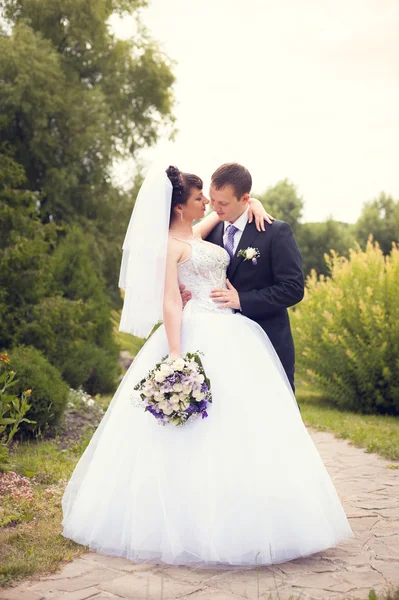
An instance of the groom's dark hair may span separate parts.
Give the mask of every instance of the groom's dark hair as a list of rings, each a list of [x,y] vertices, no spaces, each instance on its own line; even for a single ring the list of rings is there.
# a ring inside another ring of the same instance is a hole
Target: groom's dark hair
[[[211,180],[211,184],[217,191],[229,185],[233,187],[235,196],[239,199],[246,193],[250,193],[252,186],[252,177],[248,170],[243,166],[237,163],[226,163],[219,167],[213,174]]]

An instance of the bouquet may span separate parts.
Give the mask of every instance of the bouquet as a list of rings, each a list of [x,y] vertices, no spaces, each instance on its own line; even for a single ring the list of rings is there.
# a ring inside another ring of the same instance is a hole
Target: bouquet
[[[174,359],[165,357],[155,368],[148,373],[146,377],[135,386],[134,390],[139,392],[140,398],[139,404],[145,406],[145,410],[151,413],[161,425],[171,424],[177,426],[181,426],[186,422],[200,416],[204,418],[208,416],[207,411],[208,403],[213,401],[210,390],[210,383],[205,374],[200,357],[198,353],[188,353],[183,357]]]

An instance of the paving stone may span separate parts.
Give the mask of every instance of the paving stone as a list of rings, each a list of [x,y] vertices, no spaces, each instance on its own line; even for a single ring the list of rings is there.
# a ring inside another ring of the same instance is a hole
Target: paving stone
[[[103,582],[117,578],[121,576],[120,572],[104,568],[102,569],[96,568],[79,577],[66,578],[62,578],[55,580],[40,581],[30,588],[34,591],[61,591],[72,592],[78,590],[82,590],[86,588],[94,587]]]
[[[104,592],[101,593],[93,598],[93,600],[108,600],[113,599],[120,600],[120,596],[116,596],[116,595]],[[62,598],[59,599],[62,600]]]
[[[82,556],[82,560],[91,564],[96,563],[115,570],[124,571],[146,571],[151,570],[157,567],[157,564],[148,562],[144,563],[140,563],[136,564],[126,559],[118,557],[113,556],[109,556],[102,554],[97,554],[93,552],[90,552]]]
[[[293,589],[291,593],[291,599],[289,598],[286,600],[317,600],[336,599],[342,600],[342,594],[339,592],[328,591],[321,589],[312,589],[310,588],[305,590]],[[345,593],[345,600],[347,597],[347,593]]]
[[[93,571],[93,565],[84,560],[80,558],[78,558],[62,567],[61,572],[54,573],[48,576],[44,577],[43,576],[43,580],[53,580],[69,578],[78,577],[85,574]]]
[[[171,578],[163,577],[149,573],[139,577],[132,575],[127,575],[102,584],[98,586],[101,590],[108,591],[116,595],[129,600],[168,600],[174,600],[183,596],[191,594],[201,588],[184,582],[177,581]]]
[[[392,585],[399,585],[399,561],[383,561],[375,560],[371,562],[372,568],[379,572],[385,578],[386,582]]]
[[[383,538],[377,538],[373,536],[367,543],[367,548],[370,548],[375,554],[375,558],[378,560],[388,560],[386,561],[395,560],[399,560],[399,536],[397,535],[387,537]]]
[[[251,598],[258,598],[258,592],[261,596],[276,592],[279,585],[282,585],[283,581],[281,574],[275,567],[264,567],[242,572],[232,572],[219,577],[212,581],[212,587],[226,590],[236,595]]]
[[[342,578],[338,578],[334,573],[325,573],[323,574],[315,574],[305,575],[298,578],[293,587],[295,588],[319,590],[326,592],[346,593],[355,588],[356,586],[347,581],[343,581]]]
[[[209,586],[209,581],[219,577],[228,571],[213,569],[192,569],[184,567],[167,567],[162,570],[162,574],[171,578],[194,585],[197,585],[205,583]],[[160,575],[159,571],[157,575]]]
[[[39,592],[34,592],[30,590],[24,586],[18,586],[14,588],[9,588],[4,590],[0,590],[0,600],[40,600],[44,599],[43,593]]]
[[[331,561],[325,560],[315,560],[311,558],[304,559],[300,559],[298,560],[280,564],[276,566],[277,569],[285,574],[295,574],[314,573],[335,572],[337,567],[338,566]]]
[[[370,571],[366,572],[362,571],[355,572],[348,572],[343,575],[345,582],[349,583],[353,587],[359,589],[365,588],[368,589],[377,588],[385,583],[381,574],[375,571]]]
[[[372,528],[374,534],[374,528],[376,524],[382,520],[381,517],[375,517],[365,516],[353,520],[351,524],[354,533],[364,531],[370,531]]]
[[[239,597],[230,593],[226,591],[206,589],[207,590],[201,590],[194,593],[188,596],[183,596],[180,600],[239,600]]]
[[[93,598],[97,598],[100,592],[99,588],[92,587],[78,590],[71,592],[62,593],[61,596],[59,591],[56,592],[57,596],[60,600],[88,600]],[[56,597],[53,595],[51,599],[52,600]],[[47,595],[46,600],[50,597]]]

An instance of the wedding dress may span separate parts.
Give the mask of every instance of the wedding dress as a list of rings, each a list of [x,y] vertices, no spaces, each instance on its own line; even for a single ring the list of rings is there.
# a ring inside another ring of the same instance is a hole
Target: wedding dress
[[[205,371],[211,382],[213,402],[209,407],[207,418],[188,422],[182,427],[160,426],[152,415],[133,405],[134,387],[169,351],[164,326],[159,327],[146,343],[128,370],[95,434],[76,467],[63,496],[63,535],[98,552],[125,557],[136,562],[148,561],[175,564],[216,564],[247,565],[279,563],[321,551],[351,537],[352,533],[334,486],[305,427],[284,371],[266,334],[256,323],[229,309],[219,309],[209,296],[212,288],[226,288],[226,271],[230,258],[224,249],[205,242],[193,240],[190,258],[179,265],[179,279],[193,295],[183,311],[182,353],[200,350]]]

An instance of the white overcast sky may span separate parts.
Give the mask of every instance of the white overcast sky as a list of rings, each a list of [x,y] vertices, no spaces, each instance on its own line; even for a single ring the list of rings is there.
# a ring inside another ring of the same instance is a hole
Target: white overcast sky
[[[305,201],[305,221],[316,221],[329,217],[354,222],[359,215],[363,202],[376,197],[382,190],[399,199],[399,0],[150,0],[150,7],[143,11],[143,20],[152,35],[176,65],[174,69],[177,80],[175,87],[178,134],[174,143],[162,142],[158,147],[145,153],[145,160],[152,160],[161,150],[168,160],[184,170],[197,173],[208,183],[212,171],[223,162],[236,161],[245,165],[253,175],[253,191],[260,191],[286,177],[296,184]],[[112,20],[116,33],[123,38],[134,34],[131,20]],[[132,170],[127,165],[117,168],[119,181],[126,183]]]

